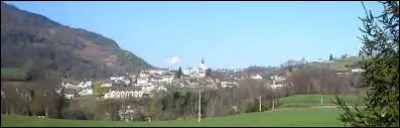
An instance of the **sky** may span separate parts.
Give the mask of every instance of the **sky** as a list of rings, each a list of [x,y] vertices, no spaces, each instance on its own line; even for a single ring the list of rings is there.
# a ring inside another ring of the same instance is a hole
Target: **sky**
[[[197,67],[203,57],[208,68],[244,68],[251,65],[266,66],[277,66],[290,59],[299,60],[303,58],[309,61],[322,59],[327,60],[330,54],[337,57],[344,54],[357,55],[363,43],[356,37],[362,35],[358,28],[362,26],[362,22],[357,18],[366,16],[360,1],[346,2],[333,1],[327,2],[288,2],[259,1],[255,2],[233,1],[196,1],[149,1],[145,2],[133,1],[122,1],[118,2],[110,1],[65,2],[47,1],[43,2],[33,1],[13,1],[8,3],[14,5],[18,8],[43,15],[61,24],[76,28],[81,28],[98,33],[115,41],[123,49],[129,50],[152,65],[159,67],[175,69],[179,66],[184,67]],[[365,2],[366,7],[375,14],[379,14],[382,8],[378,2]]]

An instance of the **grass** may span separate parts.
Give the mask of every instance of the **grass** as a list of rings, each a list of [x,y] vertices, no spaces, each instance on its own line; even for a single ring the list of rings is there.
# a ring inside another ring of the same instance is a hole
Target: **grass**
[[[351,56],[353,57],[349,57],[343,60],[334,60],[334,61],[330,63],[324,62],[314,62],[310,63],[311,65],[316,66],[329,65],[329,67],[333,70],[345,70],[349,68],[346,68],[346,65],[349,66],[357,63],[361,61],[362,61],[362,57],[357,57]],[[368,57],[365,57],[365,59],[368,59]]]
[[[362,61],[362,57],[348,57],[350,58],[346,58],[345,60],[338,60],[332,63],[330,64],[332,65],[330,65],[332,69],[334,69],[341,70],[346,69],[346,65],[350,65],[349,66],[357,63],[361,61]]]
[[[28,117],[13,115],[1,115],[1,127],[10,126],[59,126],[57,127],[66,126],[99,127],[136,127],[156,126],[175,127],[192,126],[196,127],[213,126],[300,126],[337,126],[339,127],[344,125],[337,119],[341,110],[334,108],[312,108],[314,109],[306,108],[294,108],[290,109],[265,112],[249,113],[241,114],[237,115],[220,117],[208,118],[202,119],[201,123],[198,123],[197,120],[188,120],[158,121],[154,121],[149,124],[146,122],[137,122],[103,121],[94,121],[74,120],[52,119],[43,119],[32,117]]]
[[[20,69],[16,68],[1,68],[1,79],[10,79],[21,80],[25,80],[27,76],[27,73],[24,71]]]
[[[286,106],[329,106],[336,105],[332,103],[332,100],[335,100],[334,95],[313,94],[307,94],[309,95],[296,95],[287,97],[280,99],[280,103],[285,107]],[[356,95],[349,94],[345,95],[346,94],[340,94],[342,95],[338,95],[340,99],[341,97],[348,105],[352,105],[361,103],[361,99],[360,96]],[[323,104],[321,104],[321,96],[323,99]]]
[[[24,87],[29,86],[29,82],[23,81],[2,81],[1,84],[2,87]]]

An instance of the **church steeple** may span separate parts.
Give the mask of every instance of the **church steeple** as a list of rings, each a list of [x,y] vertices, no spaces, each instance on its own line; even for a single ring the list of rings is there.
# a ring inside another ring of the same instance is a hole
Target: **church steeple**
[[[204,58],[202,58],[201,63],[202,64],[204,64]]]

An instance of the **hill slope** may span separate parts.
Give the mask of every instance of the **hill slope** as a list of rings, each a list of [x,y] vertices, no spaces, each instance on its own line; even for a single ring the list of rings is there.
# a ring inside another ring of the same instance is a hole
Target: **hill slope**
[[[308,64],[315,66],[320,66],[327,65],[333,70],[347,70],[351,68],[359,68],[361,63],[365,60],[370,59],[370,57],[364,57],[366,58],[356,56],[352,56],[345,59],[341,59],[335,60],[331,62],[312,62]]]
[[[21,10],[4,2],[1,2],[1,67],[7,67],[18,68],[35,73],[39,76],[47,77],[52,76],[58,76],[76,79],[95,78],[102,78],[121,71],[135,71],[138,69],[152,67],[152,66],[132,53],[122,49],[116,44],[116,42],[101,35],[81,29],[71,28],[51,20],[41,15]]]

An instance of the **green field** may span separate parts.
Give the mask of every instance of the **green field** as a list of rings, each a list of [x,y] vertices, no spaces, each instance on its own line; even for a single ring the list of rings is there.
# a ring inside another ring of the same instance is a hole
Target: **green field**
[[[1,68],[1,79],[6,79],[21,80],[25,80],[27,76],[27,73],[24,71],[20,69],[16,68]]]
[[[350,66],[351,65],[355,64],[361,61],[362,61],[362,57],[350,57],[348,58],[344,59],[346,60],[337,60],[329,65],[332,67],[330,68],[338,70],[342,70],[346,69],[346,65]]]
[[[329,67],[333,70],[347,70],[346,65],[348,66],[353,65],[357,63],[358,63],[363,60],[362,57],[357,57],[351,56],[353,57],[349,57],[343,60],[334,60],[334,61],[330,63],[324,62],[313,62],[309,63],[310,65],[315,66],[329,65]],[[369,57],[365,57],[365,59],[369,59]]]
[[[335,99],[333,95],[313,94],[309,94],[307,95],[296,95],[287,97],[280,99],[280,103],[282,104],[282,107],[296,106],[297,107],[302,106],[306,107],[307,106],[330,106],[334,105],[331,101]],[[360,96],[356,95],[352,95],[350,94],[346,95],[342,94],[343,95],[337,95],[347,103],[345,104],[352,105],[361,103],[361,99]],[[321,96],[323,100],[321,105]]]
[[[170,127],[174,126],[178,127],[183,126],[339,126],[339,127],[344,125],[337,119],[340,112],[340,110],[333,108],[294,108],[292,109],[287,109],[265,112],[248,113],[230,116],[209,118],[202,119],[201,123],[198,123],[197,120],[188,120],[158,121],[154,121],[149,124],[146,122],[124,122],[102,121],[91,121],[73,120],[51,119],[44,119],[32,117],[28,117],[12,115],[2,115],[1,120],[1,126],[56,126],[73,126],[106,127],[129,127],[140,126],[144,127],[149,126],[163,126]]]

